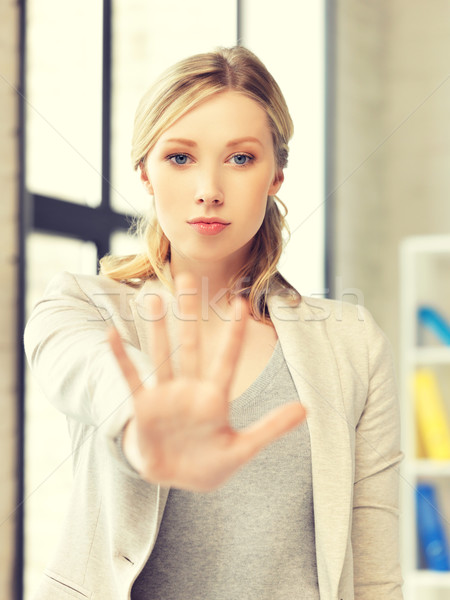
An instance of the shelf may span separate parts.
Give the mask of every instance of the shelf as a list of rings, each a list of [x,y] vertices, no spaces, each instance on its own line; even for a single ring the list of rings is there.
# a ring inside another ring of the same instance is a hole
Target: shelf
[[[428,459],[418,459],[414,460],[405,460],[404,469],[417,476],[444,477],[450,477],[450,460],[440,460],[440,461]]]
[[[410,355],[410,360],[414,365],[450,364],[450,346],[439,346],[433,347],[418,347],[413,350]]]
[[[403,240],[402,245],[405,252],[412,256],[419,254],[435,254],[450,253],[450,236],[446,234],[441,235],[423,236],[412,236]]]
[[[450,346],[443,344],[433,331],[418,321],[418,306],[432,306],[447,318],[447,300],[450,295],[450,235],[437,236],[417,236],[403,240],[400,250],[400,306],[401,328],[400,343],[401,357],[401,398],[402,422],[404,426],[405,459],[402,466],[403,483],[401,487],[402,501],[401,507],[402,515],[401,543],[402,547],[403,576],[408,594],[405,598],[417,600],[435,600],[450,599],[450,573],[417,568],[420,551],[420,544],[417,529],[417,508],[415,491],[419,482],[428,480],[439,493],[439,505],[447,535],[450,541],[450,514],[448,510],[448,492],[450,484],[450,460],[419,459],[415,455],[417,430],[413,373],[420,368],[431,369],[439,380],[439,387],[446,409],[450,400]]]
[[[409,581],[419,588],[423,586],[428,587],[432,586],[434,588],[446,588],[450,589],[450,572],[435,571],[422,569],[424,570],[420,570],[410,571],[408,574]]]

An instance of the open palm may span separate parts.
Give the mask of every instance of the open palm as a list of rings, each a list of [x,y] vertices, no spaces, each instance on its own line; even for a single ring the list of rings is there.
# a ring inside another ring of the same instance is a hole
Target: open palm
[[[150,315],[150,351],[156,370],[156,384],[148,389],[140,380],[136,369],[127,355],[116,331],[112,329],[110,341],[113,352],[133,394],[134,417],[128,425],[124,445],[125,454],[144,479],[153,483],[196,491],[208,491],[218,487],[265,446],[302,422],[305,416],[304,408],[297,402],[290,403],[276,409],[247,429],[236,431],[229,424],[229,392],[242,344],[248,313],[247,303],[241,299],[234,300],[242,305],[234,313],[241,316],[230,321],[226,336],[216,355],[216,361],[206,376],[199,377],[201,348],[198,322],[192,318],[180,320],[179,334],[180,346],[180,373],[174,374],[170,358],[171,351],[164,319],[155,317],[161,314],[161,300],[153,295],[149,304]],[[198,314],[198,295],[178,294],[178,302],[180,315]],[[193,287],[193,278],[187,274],[180,274],[175,281],[177,291]]]

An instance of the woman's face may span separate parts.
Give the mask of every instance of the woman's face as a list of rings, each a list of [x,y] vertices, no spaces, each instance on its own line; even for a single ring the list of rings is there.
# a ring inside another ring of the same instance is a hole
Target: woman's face
[[[172,260],[179,258],[197,261],[231,261],[236,268],[246,260],[252,240],[263,222],[268,196],[276,194],[283,180],[282,171],[276,168],[272,136],[265,111],[258,103],[238,92],[228,91],[214,95],[184,115],[163,133],[148,155],[141,175],[148,192],[154,195],[157,218],[172,247]]]

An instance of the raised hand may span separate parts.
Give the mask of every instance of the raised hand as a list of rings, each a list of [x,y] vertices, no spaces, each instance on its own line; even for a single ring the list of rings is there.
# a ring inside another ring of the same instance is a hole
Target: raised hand
[[[156,371],[156,384],[147,388],[141,381],[136,369],[126,353],[116,330],[111,330],[109,339],[113,352],[133,394],[134,416],[127,425],[123,440],[125,455],[134,468],[149,482],[195,491],[209,491],[218,487],[265,446],[301,423],[306,414],[299,402],[290,403],[276,409],[247,429],[235,432],[229,423],[229,392],[242,344],[248,313],[247,303],[240,298],[233,301],[241,304],[241,310],[233,310],[234,314],[241,314],[241,318],[234,318],[230,321],[226,336],[216,354],[216,362],[206,375],[200,376],[201,345],[198,321],[181,318],[179,327],[180,355],[180,372],[175,376],[170,359],[171,352],[164,319],[154,317],[161,314],[161,299],[153,295],[149,303],[150,319],[150,352]],[[198,314],[198,295],[179,295],[179,311],[182,316]],[[177,291],[193,287],[191,275],[181,274],[175,280]]]

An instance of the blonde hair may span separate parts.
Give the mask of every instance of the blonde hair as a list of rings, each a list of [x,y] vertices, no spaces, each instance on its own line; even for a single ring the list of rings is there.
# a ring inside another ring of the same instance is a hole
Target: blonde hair
[[[221,48],[211,52],[195,55],[181,61],[167,70],[160,79],[143,97],[136,111],[131,155],[134,169],[144,168],[145,159],[163,132],[184,114],[212,95],[229,90],[237,91],[259,103],[266,112],[273,139],[274,152],[277,168],[281,170],[286,167],[288,156],[288,143],[293,133],[293,124],[285,100],[279,87],[262,62],[249,50],[240,46],[229,48]],[[286,221],[287,207],[277,196],[269,196],[263,222],[253,241],[248,262],[231,280],[228,292],[228,299],[237,294],[248,297],[251,313],[256,319],[268,320],[267,299],[268,294],[286,292],[298,302],[299,294],[278,272],[277,265],[284,246],[283,231],[290,235]],[[139,225],[146,245],[146,253],[123,257],[105,256],[100,262],[100,273],[114,279],[133,284],[141,283],[145,279],[156,277],[170,288],[170,282],[164,277],[164,266],[170,258],[170,244],[154,215],[149,219],[142,219]],[[277,203],[283,207],[282,212]]]

